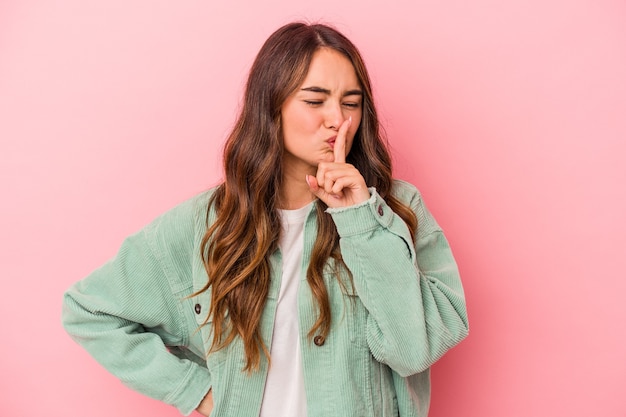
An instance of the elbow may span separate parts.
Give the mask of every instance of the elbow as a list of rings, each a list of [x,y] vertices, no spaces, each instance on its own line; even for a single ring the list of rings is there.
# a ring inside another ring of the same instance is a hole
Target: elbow
[[[387,363],[395,372],[404,377],[420,373],[428,369],[446,354],[451,349],[457,345],[469,335],[469,328],[466,320],[459,320],[459,325],[452,329],[447,328],[433,329],[428,329],[426,335],[421,343],[407,342],[405,346],[410,347],[398,351],[397,360],[391,360]]]
[[[73,329],[76,323],[76,317],[73,306],[77,303],[65,292],[63,299],[60,320],[62,326],[66,333],[73,337]]]
[[[64,293],[61,312],[61,324],[66,333],[73,339],[78,342],[81,338],[79,337],[83,333],[82,329],[88,320],[88,316],[85,309],[81,305],[69,292]]]

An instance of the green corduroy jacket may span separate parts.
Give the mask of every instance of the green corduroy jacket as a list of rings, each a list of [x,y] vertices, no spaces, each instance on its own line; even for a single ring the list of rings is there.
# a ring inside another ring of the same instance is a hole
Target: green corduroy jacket
[[[317,317],[316,305],[305,276],[316,234],[316,216],[313,208],[305,221],[303,263],[298,296],[298,313],[308,417],[427,416],[430,399],[429,367],[468,334],[468,323],[463,289],[453,255],[440,228],[425,206],[417,189],[404,181],[394,181],[393,193],[416,213],[418,221],[416,240],[412,241],[407,226],[372,188],[370,200],[356,206],[328,210],[338,230],[342,256],[353,277],[353,285],[340,285],[329,262],[325,277],[332,313],[331,331],[326,339],[313,341],[307,335]],[[268,368],[267,360],[262,357],[260,370],[251,374],[242,371],[245,361],[242,342],[237,339],[224,349],[207,355],[211,339],[211,320],[198,331],[209,310],[210,290],[194,297],[187,297],[207,284],[207,276],[200,257],[200,242],[207,228],[208,191],[189,200],[159,217],[141,231],[125,240],[116,257],[70,288],[64,296],[63,323],[68,333],[98,361],[128,386],[149,396],[173,405],[184,415],[190,414],[211,388],[214,401],[213,417],[258,417]],[[271,286],[260,324],[264,342],[270,346],[281,273],[281,253],[277,249],[271,256]]]

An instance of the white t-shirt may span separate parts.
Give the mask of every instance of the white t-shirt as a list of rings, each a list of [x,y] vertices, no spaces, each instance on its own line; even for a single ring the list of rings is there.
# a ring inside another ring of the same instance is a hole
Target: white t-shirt
[[[304,244],[304,222],[312,204],[295,210],[279,210],[282,222],[282,231],[279,245],[282,255],[282,262],[283,266],[281,284],[277,305],[272,341],[270,349],[271,363],[265,387],[261,410],[260,417],[306,417],[306,402],[300,343],[297,304],[297,296],[302,270],[302,256]]]

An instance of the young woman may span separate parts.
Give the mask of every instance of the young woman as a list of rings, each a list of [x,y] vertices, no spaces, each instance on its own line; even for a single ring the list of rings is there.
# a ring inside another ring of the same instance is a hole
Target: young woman
[[[250,71],[242,112],[226,144],[224,154],[225,182],[173,209],[124,242],[117,257],[68,290],[65,296],[63,318],[67,331],[103,365],[130,387],[174,406],[187,416],[195,409],[205,416],[303,417],[356,416],[426,416],[430,396],[429,367],[469,333],[464,296],[456,265],[444,235],[412,185],[392,178],[391,159],[381,135],[367,71],[356,47],[340,33],[326,25],[293,23],[278,29],[263,45]]]

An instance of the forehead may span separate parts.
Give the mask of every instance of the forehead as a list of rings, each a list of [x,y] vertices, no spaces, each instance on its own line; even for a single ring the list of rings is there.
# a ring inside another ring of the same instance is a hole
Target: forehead
[[[303,87],[309,86],[313,86],[325,87],[331,89],[339,88],[346,89],[358,88],[360,85],[354,67],[348,58],[339,52],[329,48],[320,48],[314,53],[306,76],[303,83]]]

